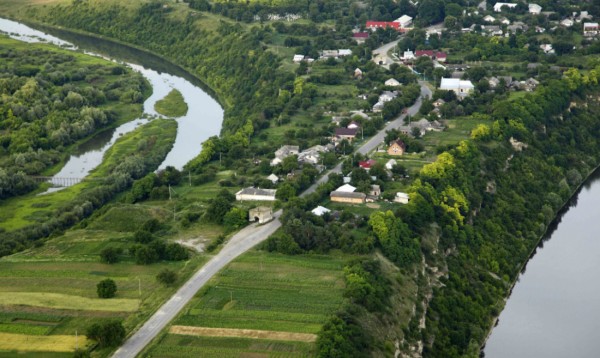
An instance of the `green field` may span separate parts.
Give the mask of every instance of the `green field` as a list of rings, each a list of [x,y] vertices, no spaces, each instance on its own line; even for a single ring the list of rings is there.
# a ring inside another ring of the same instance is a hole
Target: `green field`
[[[258,251],[250,251],[234,261],[206,285],[188,305],[183,314],[173,322],[173,325],[264,330],[281,332],[318,333],[325,321],[341,307],[343,300],[342,294],[344,288],[343,267],[349,256],[289,256]],[[314,343],[275,341],[256,339],[216,337],[195,337],[171,334],[166,334],[160,341],[151,346],[148,353],[153,356],[173,356],[177,354],[209,355],[214,356],[238,356],[246,354],[265,354],[269,356],[308,356],[314,347]]]
[[[188,107],[180,91],[174,89],[166,96],[160,100],[155,103],[155,110],[160,114],[170,117],[181,117],[187,114]]]
[[[212,337],[196,337],[168,334],[158,341],[153,347],[150,354],[154,357],[174,358],[189,357],[221,357],[225,358],[250,357],[302,357],[313,356],[313,344],[300,342],[289,342],[236,338]]]

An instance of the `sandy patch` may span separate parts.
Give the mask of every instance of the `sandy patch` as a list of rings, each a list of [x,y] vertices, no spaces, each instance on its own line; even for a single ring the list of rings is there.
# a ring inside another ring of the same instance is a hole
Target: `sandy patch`
[[[288,332],[268,331],[262,330],[240,329],[216,328],[185,326],[172,326],[168,333],[183,335],[203,336],[222,337],[234,337],[245,338],[262,339],[288,341],[312,342],[316,341],[317,336],[314,334]]]

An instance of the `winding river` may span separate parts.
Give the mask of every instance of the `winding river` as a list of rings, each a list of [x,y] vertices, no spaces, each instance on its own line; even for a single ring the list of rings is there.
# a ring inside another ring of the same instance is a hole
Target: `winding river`
[[[188,107],[188,112],[184,117],[174,118],[178,124],[177,136],[173,147],[159,167],[161,169],[171,166],[181,169],[185,164],[200,153],[202,142],[211,136],[219,134],[223,118],[223,110],[214,98],[209,95],[210,90],[180,68],[152,54],[109,41],[55,29],[45,29],[53,34],[36,30],[17,22],[0,18],[0,31],[17,40],[28,42],[47,42],[72,50],[79,50],[124,64],[141,73],[151,84],[154,93],[143,103],[144,113],[142,117],[126,123],[116,128],[98,133],[83,144],[76,148],[62,169],[53,178],[83,178],[102,162],[104,154],[120,136],[147,122],[149,116],[159,116],[154,109],[154,104],[165,96],[173,89],[180,90]],[[52,192],[60,188],[52,188]]]
[[[599,257],[600,253],[600,208],[598,204],[600,197],[600,171],[597,171],[573,198],[568,207],[556,220],[553,227],[545,237],[521,274],[499,318],[498,324],[493,330],[484,350],[485,358],[533,358],[596,357],[600,356],[600,265]]]

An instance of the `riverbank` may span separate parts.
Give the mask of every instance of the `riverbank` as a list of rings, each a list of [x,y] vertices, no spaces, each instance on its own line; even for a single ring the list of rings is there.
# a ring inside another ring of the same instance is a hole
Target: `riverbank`
[[[537,244],[531,251],[526,261],[522,263],[519,269],[519,273],[511,283],[508,291],[508,295],[502,299],[502,308],[498,316],[494,317],[490,326],[488,332],[484,341],[480,348],[481,351],[484,351],[487,342],[492,334],[505,307],[512,294],[513,290],[518,282],[527,265],[534,257],[544,240],[552,235],[553,232],[557,227],[561,219],[572,207],[583,189],[591,180],[595,180],[600,173],[600,165],[589,172],[587,176],[582,181],[573,192],[572,196],[567,200],[563,204],[557,212],[555,217],[548,225],[545,232],[541,235]]]

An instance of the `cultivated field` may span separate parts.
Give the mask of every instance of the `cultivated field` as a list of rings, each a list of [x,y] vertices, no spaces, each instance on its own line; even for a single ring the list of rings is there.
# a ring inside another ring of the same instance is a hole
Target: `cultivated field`
[[[234,261],[207,285],[188,306],[184,313],[174,321],[171,331],[149,349],[149,355],[165,357],[191,353],[196,356],[237,356],[244,355],[291,356],[309,356],[314,347],[314,339],[324,323],[343,303],[342,293],[344,285],[342,268],[349,257],[323,256],[288,256],[257,251],[251,251]]]

